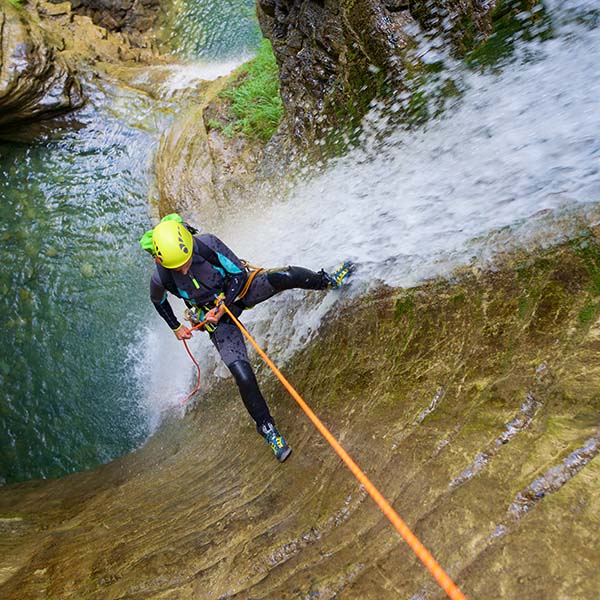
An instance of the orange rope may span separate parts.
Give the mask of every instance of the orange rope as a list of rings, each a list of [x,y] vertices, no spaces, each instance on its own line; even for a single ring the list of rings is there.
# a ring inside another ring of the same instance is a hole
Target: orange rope
[[[195,388],[188,394],[186,398],[179,402],[181,406],[185,405],[198,391],[201,385],[201,372],[199,364],[194,357],[189,347],[186,339],[182,339],[186,350],[192,361],[196,367],[197,371],[197,382]],[[202,328],[208,322],[205,320],[191,327],[191,331]]]
[[[271,369],[318,430],[366,490],[405,541],[433,576],[441,587],[452,600],[466,600],[465,596],[431,554],[409,528],[388,502],[317,416],[300,396],[256,342],[227,306],[223,303],[225,311]]]
[[[196,367],[197,371],[197,382],[195,388],[188,394],[186,398],[180,401],[180,405],[185,405],[197,392],[200,388],[201,384],[201,372],[199,363],[197,362],[189,348],[187,340],[183,339],[183,342],[186,350],[192,361]]]

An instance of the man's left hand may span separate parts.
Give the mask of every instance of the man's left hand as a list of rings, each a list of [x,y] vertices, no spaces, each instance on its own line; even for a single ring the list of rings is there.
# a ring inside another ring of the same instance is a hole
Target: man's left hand
[[[210,310],[205,316],[205,320],[209,323],[216,325],[225,312],[223,307],[221,305],[220,307],[216,307]]]

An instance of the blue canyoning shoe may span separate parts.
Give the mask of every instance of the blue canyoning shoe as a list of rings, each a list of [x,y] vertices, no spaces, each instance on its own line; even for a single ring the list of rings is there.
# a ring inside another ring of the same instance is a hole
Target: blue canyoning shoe
[[[280,462],[285,461],[292,452],[291,448],[287,444],[283,436],[277,430],[273,423],[265,423],[259,429],[259,433],[263,436],[270,447],[276,459]]]
[[[351,274],[356,270],[356,266],[350,261],[345,261],[330,273],[325,273],[327,280],[329,288],[334,289],[340,288],[346,281]]]

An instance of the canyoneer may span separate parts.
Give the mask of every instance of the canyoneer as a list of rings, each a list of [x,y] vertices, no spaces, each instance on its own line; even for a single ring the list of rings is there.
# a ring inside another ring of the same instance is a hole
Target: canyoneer
[[[157,311],[180,341],[191,338],[193,329],[178,321],[168,300],[168,292],[185,301],[187,318],[192,325],[205,322],[204,328],[235,380],[245,406],[256,424],[257,431],[267,442],[278,460],[282,462],[290,455],[291,449],[277,429],[273,418],[258,385],[256,377],[249,361],[243,335],[225,311],[223,304],[237,317],[244,311],[282,291],[295,288],[314,290],[338,289],[346,280],[355,267],[347,260],[331,273],[322,270],[317,272],[297,266],[268,270],[251,268],[241,260],[216,236],[209,234],[199,234],[178,215],[174,213],[166,216],[153,230],[146,232],[140,241],[142,248],[152,254],[156,262],[156,268],[151,277],[150,286],[150,298]]]

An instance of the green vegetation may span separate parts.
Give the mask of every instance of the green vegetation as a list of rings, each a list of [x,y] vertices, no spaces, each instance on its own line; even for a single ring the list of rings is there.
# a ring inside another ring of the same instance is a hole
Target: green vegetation
[[[11,4],[16,8],[22,8],[22,7],[25,2],[25,0],[9,0],[10,4]]]
[[[579,322],[583,325],[587,325],[596,320],[600,312],[600,305],[597,301],[598,296],[600,296],[600,246],[593,235],[588,234],[580,238],[572,241],[570,245],[580,259],[582,259],[588,279],[588,284],[584,289],[589,295],[584,306],[578,314]]]
[[[536,0],[500,0],[492,13],[492,22],[493,30],[490,36],[467,55],[467,62],[472,66],[490,67],[495,65],[511,55],[514,50],[515,41],[519,38],[526,40],[531,40],[535,38],[546,39],[552,36],[551,23],[543,2]]]
[[[394,315],[395,321],[398,323],[403,323],[408,329],[409,332],[415,327],[417,319],[417,311],[415,301],[411,294],[399,298],[395,300]]]
[[[581,311],[579,312],[578,317],[579,320],[582,325],[586,325],[596,320],[596,319],[600,313],[600,304],[592,303],[587,303]]]
[[[340,149],[335,147],[346,134],[351,140],[357,137],[361,122],[366,113],[370,110],[372,101],[378,98],[383,98],[389,95],[391,90],[386,81],[386,73],[384,69],[372,64],[358,49],[358,44],[354,43],[348,49],[344,59],[346,63],[346,72],[343,76],[339,76],[324,99],[324,105],[323,109],[325,113],[332,113],[335,125],[326,142],[333,154],[339,154]]]
[[[595,297],[600,296],[600,248],[592,235],[588,235],[582,239],[573,241],[572,244],[578,256],[582,258],[589,276],[590,280],[587,290],[591,296]]]
[[[407,317],[410,319],[414,318],[415,308],[415,303],[411,296],[406,296],[397,299],[395,303],[395,316],[397,320]]]
[[[266,142],[272,137],[279,125],[283,112],[283,107],[279,92],[279,81],[277,64],[269,41],[264,39],[255,58],[244,65],[240,68],[240,74],[234,86],[220,93],[222,97],[230,101],[230,112],[233,118],[232,122],[222,128],[226,134],[232,136],[240,133],[252,138]],[[212,121],[208,124],[214,127],[219,123]]]
[[[491,15],[492,31],[482,42],[482,34],[477,31],[471,15],[464,15],[456,27],[456,55],[464,60],[467,65],[472,68],[500,67],[505,59],[511,56],[514,51],[516,40],[548,39],[553,34],[549,17],[542,0],[499,0]],[[405,61],[406,76],[402,84],[409,96],[408,104],[399,114],[404,124],[411,126],[421,126],[443,113],[451,102],[462,95],[461,82],[448,78],[443,62],[423,64],[410,49]]]

